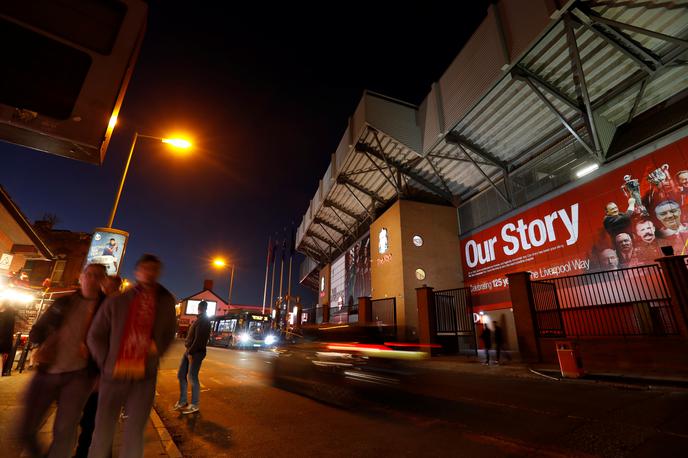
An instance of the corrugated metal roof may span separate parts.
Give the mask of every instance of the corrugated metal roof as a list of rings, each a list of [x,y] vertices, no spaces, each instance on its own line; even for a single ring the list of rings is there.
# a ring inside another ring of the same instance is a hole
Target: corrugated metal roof
[[[512,208],[570,180],[576,168],[591,161],[602,161],[615,129],[645,111],[688,89],[688,0],[672,2],[632,1],[590,1],[570,2],[565,11],[550,11],[538,4],[536,17],[527,20],[517,5],[519,0],[503,0],[489,15],[419,108],[375,94],[365,94],[335,152],[334,158],[297,232],[297,247],[322,260],[332,259],[365,229],[378,212],[400,196],[430,196],[456,206],[489,189],[500,202],[471,217],[471,224],[481,224],[505,203]],[[502,42],[511,53],[522,56],[518,61],[507,63]],[[576,72],[576,51],[580,58],[584,84]],[[590,107],[585,106],[584,91],[589,95]],[[541,25],[539,31],[531,30],[534,23]],[[594,114],[592,121],[587,119],[588,110]],[[530,37],[531,43],[525,47],[525,37]]]

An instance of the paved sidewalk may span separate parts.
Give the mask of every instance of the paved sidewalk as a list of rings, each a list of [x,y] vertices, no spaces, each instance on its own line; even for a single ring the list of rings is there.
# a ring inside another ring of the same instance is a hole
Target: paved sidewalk
[[[21,411],[23,392],[34,372],[29,371],[21,374],[15,372],[10,376],[0,378],[0,442],[2,446],[2,456],[23,456],[16,430],[16,425]],[[152,409],[150,419],[147,425],[145,433],[145,444],[144,457],[166,457],[177,458],[181,456],[155,411]],[[52,438],[52,424],[54,417],[54,411],[47,419],[39,433],[39,440],[47,446]],[[114,445],[114,457],[118,456],[120,448],[124,446],[121,442],[121,431],[118,430]]]
[[[483,358],[482,351],[480,357],[470,356],[437,356],[424,360],[421,364],[430,369],[443,370],[459,373],[485,374],[525,378],[553,377],[558,379],[562,379],[559,367],[555,365],[545,364],[533,364],[522,362],[517,360],[505,361],[499,364],[486,365],[482,363]],[[590,372],[580,379],[563,379],[569,381],[594,382],[616,384],[643,385],[651,387],[671,386],[675,387],[688,388],[688,379],[680,377],[665,377],[650,373],[614,372]]]

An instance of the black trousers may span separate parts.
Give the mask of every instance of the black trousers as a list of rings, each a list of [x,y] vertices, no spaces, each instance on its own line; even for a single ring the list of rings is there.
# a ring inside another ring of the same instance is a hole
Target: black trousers
[[[77,448],[74,457],[77,458],[87,458],[90,445],[95,427],[95,421],[98,402],[98,391],[93,391],[87,401],[83,411],[79,425],[81,430],[78,440]]]

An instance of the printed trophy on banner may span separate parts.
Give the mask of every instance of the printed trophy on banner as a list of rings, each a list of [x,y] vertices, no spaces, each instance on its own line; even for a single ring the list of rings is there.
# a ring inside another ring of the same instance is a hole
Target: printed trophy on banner
[[[644,216],[648,216],[649,214],[646,208],[643,204],[640,194],[640,184],[638,179],[634,179],[629,175],[625,175],[624,178],[625,183],[621,187],[622,190],[627,198],[633,198],[635,201],[634,213],[640,215]]]
[[[653,187],[652,193],[656,194],[655,199],[659,201],[666,200],[675,200],[678,190],[669,172],[669,165],[664,163],[661,167],[656,169],[647,175],[647,180]]]

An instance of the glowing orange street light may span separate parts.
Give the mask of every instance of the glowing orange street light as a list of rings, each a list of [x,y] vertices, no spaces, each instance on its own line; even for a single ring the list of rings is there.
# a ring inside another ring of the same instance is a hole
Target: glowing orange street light
[[[234,275],[235,267],[233,263],[231,265],[230,283],[228,301],[228,305],[231,305],[232,292],[233,286]],[[227,263],[222,257],[217,257],[213,259],[212,263],[214,267],[221,268],[227,267]]]
[[[107,226],[108,228],[112,228],[114,220],[119,203],[121,195],[136,144],[138,138],[144,138],[157,140],[170,145],[171,146],[178,149],[188,149],[192,146],[191,142],[185,139],[177,138],[165,138],[140,134],[136,131],[130,148],[130,149],[127,161],[122,176]],[[116,123],[116,118],[111,119],[111,123]]]

